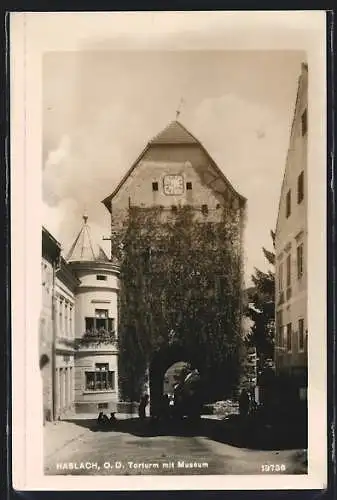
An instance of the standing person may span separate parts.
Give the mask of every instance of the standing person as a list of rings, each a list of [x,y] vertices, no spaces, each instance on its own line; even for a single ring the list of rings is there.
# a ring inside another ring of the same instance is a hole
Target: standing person
[[[250,400],[250,396],[249,392],[245,389],[244,388],[241,392],[239,402],[239,407],[240,415],[243,417],[247,417],[249,413],[251,401]]]
[[[140,400],[138,411],[139,418],[143,420],[146,416],[146,406],[147,406],[149,401],[149,397],[148,394],[146,394],[142,396]]]
[[[163,416],[164,418],[168,418],[169,417],[170,409],[170,399],[168,394],[164,394],[163,397]]]

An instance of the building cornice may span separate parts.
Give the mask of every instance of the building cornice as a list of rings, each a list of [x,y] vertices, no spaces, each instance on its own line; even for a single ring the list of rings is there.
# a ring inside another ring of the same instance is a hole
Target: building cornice
[[[81,355],[90,354],[109,355],[114,354],[118,354],[119,352],[118,348],[114,345],[108,346],[96,345],[98,346],[90,346],[86,347],[82,346],[77,349],[76,351],[76,355],[83,354]]]
[[[91,272],[100,271],[105,271],[112,274],[119,275],[120,273],[120,267],[115,264],[111,262],[86,261],[85,261],[72,261],[67,264],[74,272],[79,270],[84,271],[93,271]]]
[[[77,288],[76,293],[77,294],[82,292],[80,291],[95,291],[99,290],[104,291],[112,291],[117,293],[119,292],[119,288],[118,287],[108,286],[103,286],[85,285],[81,285]],[[102,302],[102,301],[97,299],[98,302]]]

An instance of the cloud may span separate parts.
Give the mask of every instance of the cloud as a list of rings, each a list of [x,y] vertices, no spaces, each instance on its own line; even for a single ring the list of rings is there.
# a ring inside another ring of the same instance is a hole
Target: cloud
[[[193,128],[203,141],[206,148],[213,153],[214,158],[240,192],[247,197],[253,186],[252,178],[268,182],[270,176],[278,175],[273,163],[282,163],[282,141],[280,158],[280,139],[282,140],[283,129],[284,125],[282,121],[270,107],[253,103],[233,93],[229,93],[220,97],[211,99],[205,99],[195,111],[193,119]],[[259,138],[259,134],[263,129],[264,135],[268,135],[268,141],[263,141]],[[268,163],[272,160],[273,164]]]
[[[68,155],[70,150],[70,139],[68,135],[62,135],[60,143],[57,149],[55,150],[50,151],[46,163],[46,167],[56,166],[62,162]]]
[[[256,267],[265,270],[269,268],[262,251],[262,247],[271,248],[270,229],[274,229],[276,222],[277,210],[288,140],[288,131],[284,124],[285,119],[284,115],[279,115],[271,108],[261,104],[256,104],[231,92],[221,97],[204,99],[196,109],[192,118],[194,134],[198,137],[222,170],[228,179],[239,192],[247,198],[247,223],[245,232],[246,276],[246,283],[250,284],[250,277]],[[262,141],[259,132],[263,131],[264,138]]]
[[[66,223],[71,215],[78,212],[78,205],[75,199],[68,198],[63,200],[56,206],[51,206],[44,202],[43,205],[43,224],[63,246],[63,242],[66,228],[67,224]]]
[[[84,211],[88,213],[91,227],[97,238],[106,252],[111,253],[108,243],[102,241],[102,236],[108,236],[110,224],[109,215],[105,207],[101,204],[101,200],[111,193],[116,183],[138,154],[142,144],[142,129],[139,115],[126,113],[122,103],[113,103],[100,109],[93,108],[91,116],[70,135],[63,135],[59,140],[58,145],[55,149],[48,152],[43,173],[44,218],[52,233],[61,240],[65,248],[69,248],[81,225]]]
[[[56,229],[55,235],[60,238],[65,247],[69,248],[79,229],[82,222],[81,218],[84,211],[88,212],[90,223],[98,239],[109,235],[109,214],[100,202],[113,191],[116,184],[142,150],[146,142],[165,126],[166,107],[164,102],[162,112],[147,114],[141,106],[132,106],[126,98],[106,100],[100,97],[98,105],[86,106],[87,96],[78,95],[76,107],[79,111],[77,125],[69,135],[60,135],[57,148],[48,152],[44,168],[43,187],[45,206],[45,215]],[[246,245],[246,282],[249,283],[254,266],[264,269],[266,265],[261,246],[270,247],[269,231],[275,226],[278,199],[288,138],[284,115],[279,116],[275,110],[265,105],[252,102],[246,97],[231,92],[221,96],[197,100],[180,119],[203,144],[236,189],[248,199],[248,217],[245,235]],[[103,248],[109,253],[108,243],[102,243]],[[261,140],[261,130],[265,136]]]

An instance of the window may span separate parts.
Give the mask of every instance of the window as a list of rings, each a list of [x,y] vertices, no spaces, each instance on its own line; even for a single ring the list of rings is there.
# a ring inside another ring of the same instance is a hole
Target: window
[[[105,281],[107,280],[107,276],[103,275],[96,275],[96,279],[101,281]]]
[[[173,205],[171,206],[171,210],[173,213],[177,213],[177,206]]]
[[[291,191],[290,189],[287,193],[286,198],[286,217],[288,218],[291,214]]]
[[[152,191],[158,191],[158,182],[152,182]]]
[[[186,182],[186,190],[192,190],[192,182]]]
[[[276,317],[276,323],[277,341],[276,339],[277,346],[282,347],[283,345],[282,333],[283,329],[283,317],[282,311],[278,311]]]
[[[303,275],[303,243],[297,247],[297,275],[298,279],[301,279]]]
[[[58,307],[59,305],[59,334],[61,334],[62,336],[63,328],[63,301],[64,300],[60,299],[59,303]]]
[[[108,310],[96,309],[95,312],[95,317],[85,317],[85,326],[87,331],[94,330],[104,329],[111,332],[115,331],[115,318],[108,318]]]
[[[308,122],[307,115],[307,109],[305,109],[301,117],[302,132],[302,136],[306,135],[307,133]]]
[[[107,363],[96,363],[95,366],[96,370],[103,371],[109,371],[109,364]]]
[[[64,334],[67,338],[68,334],[68,305],[69,304],[65,303],[65,314],[64,318],[65,322]]]
[[[96,329],[107,329],[108,323],[107,325],[108,314],[108,310],[96,309],[95,312],[95,325]]]
[[[299,351],[303,351],[304,349],[304,340],[305,342],[304,333],[304,319],[299,319],[298,324],[298,347]]]
[[[201,211],[203,215],[207,215],[208,213],[208,206],[207,204],[203,204],[201,207]]]
[[[287,351],[290,352],[292,351],[292,324],[290,323],[288,323],[286,329],[286,343]]]
[[[298,204],[300,204],[304,198],[304,172],[302,171],[298,177],[297,184],[297,200]]]
[[[289,254],[287,255],[286,264],[286,285],[288,289],[291,285],[291,254]]]
[[[279,292],[282,292],[283,290],[283,263],[280,263],[279,268],[279,274],[278,278]]]
[[[94,328],[94,318],[89,317],[85,318],[86,331],[87,330],[93,330]]]
[[[85,372],[85,390],[96,391],[115,390],[115,372],[109,370],[109,363],[95,363],[95,371]]]
[[[70,306],[69,315],[69,333],[71,338],[73,335],[73,323],[72,319],[74,318],[72,318],[73,312],[73,308],[74,307]]]

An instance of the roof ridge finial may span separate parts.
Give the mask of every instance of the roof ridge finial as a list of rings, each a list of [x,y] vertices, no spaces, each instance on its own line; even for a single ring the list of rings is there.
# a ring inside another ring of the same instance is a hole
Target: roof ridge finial
[[[83,213],[82,220],[83,218],[84,224],[85,226],[87,223],[88,217],[86,209],[85,209]]]
[[[184,100],[185,99],[181,98],[178,106],[176,112],[176,121],[177,121],[181,113],[181,108],[184,102]]]

